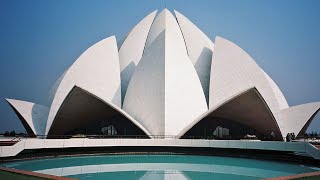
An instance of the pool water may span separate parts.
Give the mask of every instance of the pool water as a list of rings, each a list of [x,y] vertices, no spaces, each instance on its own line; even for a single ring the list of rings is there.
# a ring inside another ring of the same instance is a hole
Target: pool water
[[[0,165],[6,167],[31,171],[53,175],[82,179],[142,179],[172,179],[176,180],[185,179],[254,179],[268,178],[303,173],[311,172],[319,170],[318,168],[295,164],[289,164],[281,162],[238,158],[207,156],[175,155],[103,155],[99,156],[68,157],[47,159],[24,161],[2,164]]]

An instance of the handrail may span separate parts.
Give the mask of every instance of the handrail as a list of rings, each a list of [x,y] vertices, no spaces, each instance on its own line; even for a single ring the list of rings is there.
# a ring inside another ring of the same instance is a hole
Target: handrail
[[[169,135],[106,135],[88,134],[78,134],[74,135],[36,135],[36,137],[43,139],[67,139],[80,138],[99,139],[111,139],[116,138],[139,139],[194,139],[213,140],[239,140],[239,139],[235,139],[229,138],[231,139],[225,139],[219,138],[215,136],[189,136],[183,135],[185,136]],[[242,140],[253,140],[249,138],[247,139],[240,139]]]
[[[25,135],[18,135],[14,136],[16,140],[16,138],[25,138],[23,139],[31,138],[50,139],[66,139],[81,138],[100,139],[107,139],[118,138],[137,139],[195,139],[214,140],[238,140],[240,139],[233,138],[225,139],[214,136],[191,136],[183,135],[185,136],[169,135],[109,135],[89,134],[85,134],[65,135],[33,135],[31,136],[27,134],[23,134]],[[252,140],[252,138],[244,138],[240,140]],[[272,141],[269,139],[263,139],[260,141]],[[258,140],[260,139],[255,139]]]
[[[10,140],[12,141],[16,140],[20,141],[22,139],[32,138],[49,139],[68,139],[79,138],[100,139],[113,139],[117,138],[140,139],[196,139],[215,140],[253,140],[249,138],[237,139],[233,138],[227,139],[219,138],[215,136],[190,136],[184,135],[185,136],[168,135],[108,135],[90,134],[86,134],[64,135],[32,135],[24,134],[22,135],[17,135],[6,138],[14,138]],[[296,142],[308,142],[312,144],[319,144],[320,146],[320,136],[319,138],[313,137],[315,138],[298,137],[295,139],[291,141]],[[268,141],[272,141],[274,140],[266,139],[257,139],[255,140]],[[282,140],[285,141],[285,138]]]

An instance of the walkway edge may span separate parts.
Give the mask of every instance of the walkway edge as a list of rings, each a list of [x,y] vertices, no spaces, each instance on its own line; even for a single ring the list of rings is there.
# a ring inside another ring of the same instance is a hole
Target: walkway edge
[[[0,167],[0,171],[3,171],[8,172],[14,174],[18,174],[28,176],[41,178],[51,180],[75,180],[77,179],[63,177],[51,175],[45,174],[34,172],[22,170],[15,169],[3,167]]]

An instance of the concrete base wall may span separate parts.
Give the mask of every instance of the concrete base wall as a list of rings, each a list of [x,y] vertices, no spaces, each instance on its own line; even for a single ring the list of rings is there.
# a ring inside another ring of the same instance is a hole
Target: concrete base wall
[[[15,156],[24,150],[48,149],[61,148],[69,148],[80,147],[84,148],[101,147],[169,147],[198,147],[221,148],[237,149],[260,150],[278,151],[289,152],[303,153],[312,157],[320,160],[320,151],[314,146],[307,142],[288,142],[266,141],[233,140],[212,140],[178,139],[90,139],[86,138],[68,139],[35,139],[29,138],[27,139],[21,139],[19,142],[12,146],[0,146],[0,157],[11,157]]]

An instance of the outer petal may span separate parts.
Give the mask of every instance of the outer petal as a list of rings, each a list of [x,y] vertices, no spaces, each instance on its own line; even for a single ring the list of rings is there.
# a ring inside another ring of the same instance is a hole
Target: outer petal
[[[50,131],[51,125],[54,120],[57,113],[62,103],[68,94],[75,85],[81,86],[103,100],[114,104],[119,107],[121,107],[121,98],[120,75],[120,71],[118,53],[115,37],[114,36],[105,39],[97,43],[85,51],[74,63],[67,71],[63,77],[55,94],[51,107],[48,118],[46,129],[46,134]]]
[[[147,40],[145,52],[133,75],[129,84],[126,96],[124,101],[123,108],[136,119],[153,135],[176,135],[195,118],[207,110],[206,100],[202,90],[200,81],[192,64],[187,54],[183,38],[177,22],[171,13],[166,8],[157,16],[152,26]]]
[[[144,50],[145,44],[150,28],[152,24],[157,11],[154,11],[147,16],[134,27],[125,39],[121,46],[119,50],[119,56],[121,72],[121,93],[123,100],[126,93],[129,82],[134,71],[142,56]]]
[[[185,41],[189,57],[193,64],[199,77],[207,102],[209,102],[209,94],[210,74],[212,57],[212,53],[214,48],[214,45],[212,41],[196,26],[188,19],[177,11],[174,11],[175,13]]]
[[[291,107],[286,109],[281,110],[280,112],[276,114],[278,121],[278,123],[282,133],[283,138],[284,137],[289,133],[295,133],[295,135],[297,135],[301,136],[304,134],[314,117],[320,109],[320,102],[315,102],[317,103],[311,103],[294,106]]]
[[[41,105],[29,102],[19,100],[11,99],[6,99],[7,101],[16,113],[19,118],[24,126],[28,133],[29,134],[40,135],[44,135],[46,126],[46,121],[48,116],[49,108]]]
[[[215,43],[215,49],[213,55],[211,70],[210,84],[209,107],[211,109],[216,107],[219,103],[224,102],[239,92],[242,92],[246,89],[254,87],[259,91],[269,107],[272,113],[278,112],[279,108],[277,100],[271,87],[265,75],[261,70],[261,69],[249,55],[243,50],[239,47],[233,43],[227,40],[217,36]]]
[[[280,110],[288,108],[289,106],[283,94],[280,89],[275,82],[271,79],[269,75],[262,70],[264,73],[274,93],[278,103]]]
[[[49,103],[52,103],[53,99],[58,88],[65,75],[68,71],[68,69],[64,71],[63,74],[59,75],[61,76],[59,77],[51,88],[49,92]]]

